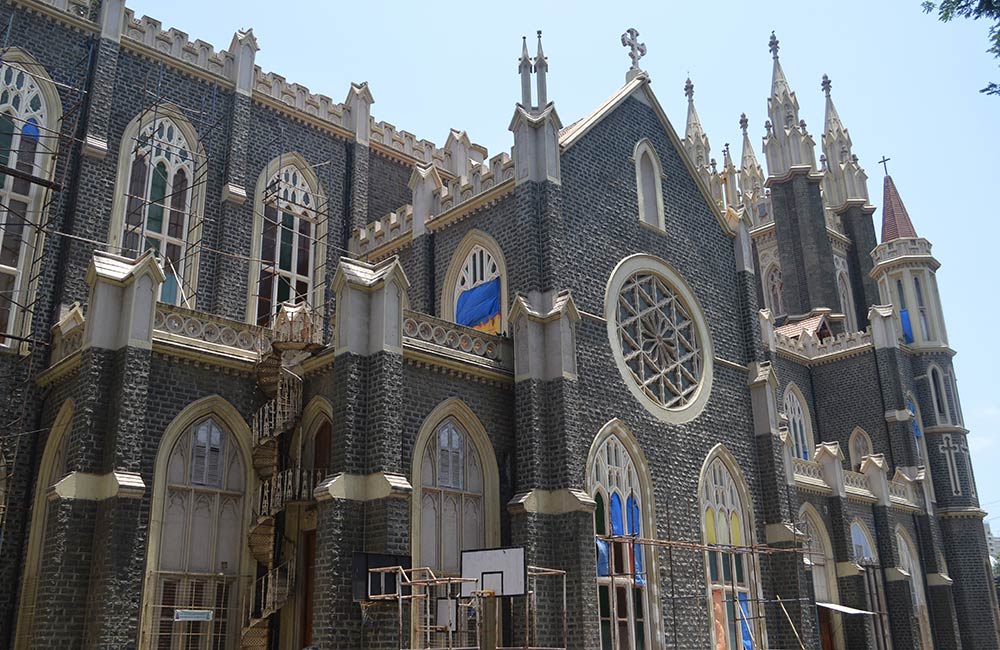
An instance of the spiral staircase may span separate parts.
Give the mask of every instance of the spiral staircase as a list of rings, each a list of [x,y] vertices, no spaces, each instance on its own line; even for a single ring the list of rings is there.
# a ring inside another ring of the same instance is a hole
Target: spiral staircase
[[[275,318],[270,349],[263,351],[257,365],[257,383],[267,399],[255,413],[251,424],[252,442],[252,461],[258,480],[257,493],[247,539],[249,551],[259,565],[258,574],[244,600],[241,645],[245,649],[266,649],[272,620],[289,601],[295,590],[296,568],[294,554],[281,557],[276,546],[276,519],[288,504],[313,501],[312,492],[318,480],[314,472],[282,463],[280,451],[283,436],[290,436],[298,425],[302,410],[303,381],[292,369],[304,358],[321,347],[321,335],[307,306],[286,304],[282,304]]]

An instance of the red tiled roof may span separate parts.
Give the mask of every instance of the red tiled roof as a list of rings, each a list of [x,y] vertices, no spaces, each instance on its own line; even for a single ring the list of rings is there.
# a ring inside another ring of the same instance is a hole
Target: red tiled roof
[[[825,317],[825,314],[818,314],[793,322],[788,322],[779,327],[775,328],[775,332],[790,338],[796,338],[806,331],[818,332]]]
[[[883,208],[883,219],[881,239],[882,243],[901,238],[916,238],[917,234],[891,177],[886,175],[884,181]]]

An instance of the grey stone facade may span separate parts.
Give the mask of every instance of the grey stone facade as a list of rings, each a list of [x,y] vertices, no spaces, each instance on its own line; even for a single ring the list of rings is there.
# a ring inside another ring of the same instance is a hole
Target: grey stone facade
[[[642,544],[650,572],[644,582],[646,648],[706,648],[715,642],[708,554],[741,552],[749,567],[755,648],[878,648],[876,617],[895,648],[1000,648],[997,611],[949,347],[900,343],[893,310],[868,309],[880,302],[871,205],[850,204],[830,222],[815,167],[768,178],[771,222],[755,223],[737,195],[718,204],[665,117],[644,73],[634,69],[613,102],[563,130],[552,104],[532,108],[529,94],[515,110],[515,154],[485,160],[454,134],[443,149],[368,117],[367,85],[355,85],[343,105],[253,67],[253,33],[238,32],[229,51],[215,52],[105,0],[80,14],[79,3],[15,0],[0,9],[0,23],[10,23],[9,45],[32,57],[56,82],[65,110],[88,90],[76,114],[64,120],[54,177],[68,180],[46,216],[50,228],[73,236],[45,239],[27,346],[0,349],[0,421],[6,474],[0,573],[0,648],[149,648],[157,628],[158,530],[163,521],[167,435],[193,414],[226,422],[244,450],[246,516],[223,648],[395,648],[418,638],[415,607],[355,603],[352,566],[358,552],[410,557],[423,542],[416,535],[424,447],[448,417],[459,423],[482,452],[485,545],[524,548],[528,564],[564,572],[568,648],[593,649],[602,645],[599,563],[595,554],[594,440],[608,429],[626,441],[645,480]],[[160,106],[202,107],[190,121],[204,149],[199,269],[189,308],[128,298],[164,279],[151,254],[132,262],[99,245],[111,240],[123,135],[136,116]],[[640,255],[659,260],[690,289],[710,339],[711,388],[693,418],[662,417],[631,391],[609,339],[609,282],[624,260]],[[325,258],[313,262],[321,303],[311,305],[305,340],[280,327],[256,327],[252,250],[265,171],[293,153],[314,171]],[[495,242],[505,289],[500,335],[455,324],[454,285],[459,251],[472,240]],[[721,458],[740,485],[748,540],[708,547],[703,487],[711,460]],[[825,531],[828,600],[864,613],[841,613],[834,636],[824,631],[804,528],[807,511]],[[536,646],[560,647],[563,631],[561,581],[539,581],[531,609]],[[642,223],[636,145],[645,139],[656,154],[662,187],[663,229]],[[757,247],[769,233],[777,239],[786,311],[777,322],[764,308]],[[782,396],[795,384],[813,437],[808,458],[795,458]],[[278,507],[269,498],[277,477],[303,469],[309,444],[329,454],[309,461],[322,474]],[[303,392],[292,416],[264,432],[259,415],[280,399],[287,376]],[[847,331],[839,300],[834,256],[843,246],[859,331]],[[503,606],[500,627],[506,645],[523,644],[524,599],[511,598]],[[291,586],[263,608],[253,585],[287,578]],[[859,469],[850,463],[852,433],[860,426],[872,442]],[[416,200],[416,186],[429,169],[437,184],[430,208]],[[859,525],[870,535],[872,557],[860,557],[852,536]],[[320,421],[329,425],[329,447],[314,446]],[[912,541],[912,563],[904,570],[900,539]],[[85,316],[69,345],[74,304]],[[940,395],[931,386],[931,363],[944,376]],[[907,409],[911,397],[921,419],[918,437]]]

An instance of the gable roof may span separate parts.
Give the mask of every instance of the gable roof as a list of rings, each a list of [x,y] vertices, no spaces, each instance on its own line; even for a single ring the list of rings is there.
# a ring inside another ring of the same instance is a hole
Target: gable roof
[[[559,140],[561,151],[565,151],[582,139],[585,135],[633,94],[644,93],[646,99],[657,115],[672,144],[678,152],[688,171],[689,175],[701,192],[708,206],[725,234],[734,237],[736,233],[712,198],[710,193],[704,182],[696,172],[694,166],[658,100],[650,87],[650,78],[645,72],[641,72],[620,88],[593,111],[560,131]]]

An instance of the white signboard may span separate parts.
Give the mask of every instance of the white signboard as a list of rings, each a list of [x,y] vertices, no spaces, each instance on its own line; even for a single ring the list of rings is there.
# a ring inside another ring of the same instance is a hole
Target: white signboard
[[[211,622],[214,618],[214,610],[178,609],[174,611],[174,622]]]

